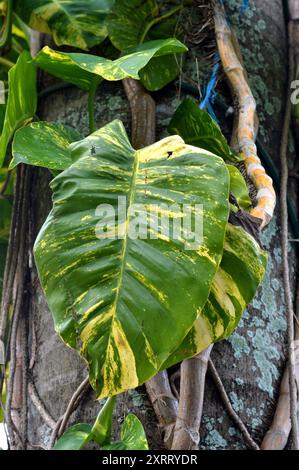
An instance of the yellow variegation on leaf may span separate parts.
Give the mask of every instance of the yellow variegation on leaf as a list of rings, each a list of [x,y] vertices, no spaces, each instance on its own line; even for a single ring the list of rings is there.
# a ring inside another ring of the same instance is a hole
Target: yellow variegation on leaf
[[[31,28],[44,33],[52,34],[53,38],[57,45],[67,45],[85,50],[102,42],[107,37],[107,32],[105,20],[113,5],[114,0],[15,0],[14,5],[14,10],[23,21]]]
[[[56,330],[68,345],[78,349],[89,365],[91,383],[99,398],[119,393],[143,383],[157,373],[173,351],[177,349],[192,327],[208,298],[211,285],[222,258],[224,238],[229,212],[229,173],[222,159],[202,149],[186,145],[180,137],[172,136],[136,152],[130,144],[123,126],[119,121],[115,121],[83,140],[71,145],[73,164],[52,181],[53,208],[38,237],[35,246],[35,256],[41,282],[54,318]],[[193,221],[198,210],[203,204],[203,239],[199,245],[189,251],[188,241],[161,232],[162,222],[151,224],[147,238],[132,238],[130,232],[134,219],[130,211],[134,204],[142,204],[149,221],[154,220],[154,212],[168,216],[172,222],[181,214],[173,210],[173,205],[190,204]],[[115,208],[116,216],[105,221],[108,235],[96,237],[95,231],[99,220],[98,205]],[[119,204],[119,197],[125,198],[128,215],[123,219]],[[113,237],[118,231],[123,237]]]
[[[229,223],[227,226],[224,245],[224,251],[221,263],[212,283],[209,299],[200,313],[194,325],[180,346],[168,359],[161,369],[168,367],[186,358],[191,357],[199,353],[212,343],[219,341],[229,336],[237,326],[246,307],[252,300],[265,274],[267,259],[267,254],[252,237],[242,228]]]

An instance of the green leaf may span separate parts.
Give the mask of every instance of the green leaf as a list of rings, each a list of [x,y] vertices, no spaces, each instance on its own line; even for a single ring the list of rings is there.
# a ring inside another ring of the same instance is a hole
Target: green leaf
[[[16,0],[14,7],[15,11],[22,20],[33,29],[45,33],[52,34],[55,42],[58,46],[66,45],[86,50],[102,42],[107,36],[107,30],[105,22],[107,15],[111,10],[114,0],[90,0],[86,1],[78,0]]]
[[[227,165],[230,175],[230,191],[235,197],[240,207],[241,207],[245,210],[249,210],[252,206],[252,204],[247,187],[246,182],[241,173],[235,166],[231,165]]]
[[[136,47],[146,40],[159,38],[160,39],[175,36],[176,23],[167,19],[161,23],[165,27],[160,29],[160,24],[154,25],[155,21],[159,12],[158,6],[156,0],[116,0],[114,8],[108,17],[107,22],[110,40],[116,48],[125,53],[130,48]],[[173,53],[166,57],[155,57],[148,63],[140,73],[140,79],[145,88],[151,91],[159,90],[176,78],[180,70],[180,55],[175,55],[174,52],[184,52],[188,49],[181,51],[172,51]],[[169,33],[165,37],[165,29]],[[155,29],[159,34],[155,35]],[[150,27],[153,21],[153,28]],[[148,34],[145,34],[148,28]]]
[[[158,57],[170,54],[174,52],[182,52],[186,51],[186,47],[179,41],[175,39],[168,39],[166,40],[156,40],[145,43],[130,51],[125,55],[114,61],[101,57],[79,53],[64,53],[52,50],[48,47],[44,47],[34,60],[37,65],[49,73],[63,80],[74,84],[86,90],[89,90],[94,81],[102,78],[111,81],[121,80],[128,77],[139,79],[139,73],[153,57]]]
[[[149,449],[147,440],[145,432],[142,424],[136,416],[132,414],[128,414],[122,426],[121,431],[121,442],[119,442],[104,446],[101,450],[147,450]]]
[[[35,122],[26,127],[19,129],[15,135],[12,147],[13,158],[10,164],[11,169],[22,163],[48,168],[48,169],[61,171],[67,168],[72,164],[71,153],[69,146],[71,143],[82,138],[78,132],[71,128],[60,124],[55,124],[44,122]]]
[[[95,441],[100,445],[104,445],[109,443],[111,438],[112,418],[116,397],[108,398],[97,417],[97,418],[92,428],[92,433]]]
[[[65,433],[59,438],[57,442],[53,448],[53,450],[61,450],[59,451],[68,450],[80,450],[92,439],[91,426],[83,423],[79,423],[67,429]]]
[[[147,26],[158,13],[159,9],[156,0],[116,0],[110,15],[108,16],[107,21],[108,34],[111,41],[114,46],[121,51],[137,46],[140,42]]]
[[[188,146],[177,136],[169,137],[149,147],[136,151],[131,147],[121,121],[114,121],[82,141],[72,145],[74,163],[52,181],[53,208],[38,237],[35,246],[35,256],[40,278],[54,319],[56,330],[69,346],[78,348],[89,364],[91,382],[99,398],[114,395],[143,383],[155,374],[170,354],[181,342],[194,323],[198,313],[207,300],[211,283],[221,260],[225,231],[229,210],[229,174],[222,159],[195,147]],[[130,214],[134,204],[144,204],[146,214],[154,220],[154,214],[169,215],[173,223],[181,214],[181,209],[169,208],[171,204],[191,204],[192,218],[203,213],[195,204],[203,204],[204,237],[201,245],[191,246],[186,237],[179,238],[163,234],[159,228],[151,227],[151,239],[134,239],[130,236],[136,219],[132,214],[122,221],[122,212],[118,207],[119,197],[125,197]],[[110,229],[114,230],[113,217],[108,224],[108,233],[101,232],[96,238],[95,231],[102,219],[95,209],[101,204],[110,204],[117,212],[116,227],[124,237],[113,238]]]
[[[34,63],[47,72],[52,75],[77,86],[85,90],[89,91],[91,86],[96,78],[94,74],[81,67],[76,61],[77,56],[85,58],[85,61],[94,56],[85,54],[71,53],[66,53],[53,50],[47,46],[38,53],[34,60]]]
[[[174,54],[163,57],[154,57],[140,72],[140,79],[143,85],[147,90],[154,91],[161,89],[176,78],[179,74],[182,67],[182,54]],[[162,39],[173,37],[175,37],[181,41],[184,36],[183,32],[178,23],[178,17],[170,17],[157,24],[150,29],[147,40]]]
[[[225,160],[235,161],[239,161],[242,159],[233,152],[232,152],[226,140],[219,127],[207,112],[200,109],[196,102],[190,98],[186,98],[180,105],[175,112],[172,118],[168,129],[170,134],[177,134],[181,136],[186,143],[205,149],[221,157]]]
[[[30,28],[22,21],[20,17],[14,13],[13,14],[13,15],[12,33],[18,41],[20,41],[23,48],[30,49]]]
[[[169,83],[173,81],[178,75],[180,70],[180,66],[181,54],[175,54],[177,55],[172,54],[164,57],[155,57],[150,61],[148,65],[141,70],[139,74],[140,75],[140,79],[145,88],[150,91],[156,91],[161,89]]]
[[[5,419],[4,413],[3,409],[4,408],[5,410],[6,398],[6,381],[4,381],[2,391],[1,401],[3,406],[3,408],[2,407],[1,405],[0,410],[0,423],[4,423]],[[0,262],[1,260],[1,242],[0,244]],[[8,376],[8,372],[6,372],[6,377]],[[1,297],[0,295],[0,299],[1,301]]]
[[[29,122],[35,114],[37,104],[36,81],[36,67],[32,64],[30,54],[25,50],[20,56],[15,66],[10,69],[9,74],[9,92],[5,116],[3,131],[0,140],[0,167],[2,166],[6,153],[7,147],[16,130]]]
[[[162,369],[170,366],[188,357],[192,357],[202,351],[210,344],[228,337],[237,326],[244,310],[254,297],[255,293],[265,274],[267,259],[267,255],[259,246],[252,236],[247,233],[243,228],[228,224],[226,232],[223,257],[218,271],[213,281],[209,298],[194,325],[180,346],[168,359],[163,365]]]

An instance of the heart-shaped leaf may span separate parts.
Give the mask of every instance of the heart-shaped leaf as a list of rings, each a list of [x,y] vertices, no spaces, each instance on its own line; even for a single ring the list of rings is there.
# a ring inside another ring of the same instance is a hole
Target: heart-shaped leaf
[[[57,442],[53,448],[53,450],[80,450],[91,440],[93,436],[91,431],[92,429],[90,425],[82,423],[79,423],[67,429],[63,435],[59,438]]]
[[[162,364],[179,345],[192,326],[208,297],[210,287],[221,260],[225,231],[229,210],[229,174],[222,159],[195,147],[188,146],[177,136],[167,138],[149,147],[136,151],[131,147],[121,122],[115,121],[81,141],[72,145],[74,163],[52,181],[53,208],[35,243],[35,256],[40,278],[55,322],[55,329],[69,346],[78,348],[90,365],[90,380],[99,398],[116,394],[145,382],[159,370]],[[193,238],[202,226],[197,227],[192,235],[188,227],[176,237],[174,227],[183,219],[187,219],[185,209],[190,212],[191,221],[203,220],[204,234],[202,239]],[[165,217],[170,219],[171,230],[165,232]],[[146,227],[145,218],[152,222]]]
[[[121,441],[119,442],[110,444],[103,447],[102,446],[102,450],[147,450],[149,449],[147,440],[145,432],[142,424],[138,418],[134,415],[130,413],[125,419],[121,429]]]
[[[177,134],[181,136],[186,143],[203,148],[221,157],[225,160],[236,161],[242,160],[242,158],[235,154],[230,148],[226,140],[219,127],[207,112],[200,109],[196,102],[190,98],[186,98],[180,105],[175,112],[172,118],[168,129],[170,134]]]
[[[107,15],[111,10],[114,0],[75,0],[71,1],[59,0],[15,0],[14,5],[15,11],[20,18],[33,29],[45,33],[52,34],[53,38],[57,45],[67,45],[85,50],[98,44],[104,40],[107,36],[107,30],[105,22]]]
[[[168,55],[177,52],[185,52],[187,49],[181,42],[175,39],[167,39],[151,41],[143,44],[130,51],[125,55],[114,61],[101,57],[88,54],[76,53],[65,53],[51,50],[49,47],[44,47],[34,60],[37,65],[49,73],[63,80],[74,84],[88,91],[95,80],[104,79],[111,81],[115,81],[130,77],[135,79],[139,79],[139,73],[152,58]]]
[[[13,158],[10,164],[11,169],[22,163],[48,168],[48,169],[61,171],[67,168],[72,164],[71,153],[69,146],[73,141],[81,140],[82,136],[75,130],[69,127],[59,124],[55,124],[44,122],[36,122],[18,130],[15,135],[12,147]]]
[[[167,368],[188,357],[192,357],[202,351],[210,344],[228,337],[237,326],[244,310],[253,298],[265,274],[267,259],[267,254],[260,247],[253,237],[246,232],[243,228],[228,224],[226,232],[223,257],[219,268],[213,280],[209,299],[199,315],[194,325],[180,346],[163,365],[162,369]]]
[[[12,67],[9,72],[9,92],[5,115],[3,130],[0,140],[0,167],[2,166],[6,153],[7,147],[16,130],[30,121],[36,112],[37,101],[36,84],[36,69],[33,63],[32,65],[30,54],[25,50],[20,56],[15,66]]]

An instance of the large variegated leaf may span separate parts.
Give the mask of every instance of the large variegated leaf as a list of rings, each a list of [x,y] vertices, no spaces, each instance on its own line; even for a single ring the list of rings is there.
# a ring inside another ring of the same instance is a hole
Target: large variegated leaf
[[[17,0],[14,3],[14,9],[20,18],[33,29],[42,32],[52,34],[57,45],[67,45],[82,49],[88,49],[103,41],[107,35],[105,20],[115,0]]]
[[[80,140],[82,138],[78,132],[72,128],[58,124],[49,123],[39,121],[18,130],[15,135],[12,147],[13,158],[10,164],[11,169],[22,163],[48,168],[48,169],[61,171],[67,168],[72,164],[71,153],[69,146],[72,142]]]
[[[56,330],[69,346],[78,348],[89,364],[91,382],[99,397],[112,395],[137,386],[152,377],[187,334],[207,300],[211,283],[221,261],[225,229],[229,210],[229,174],[222,159],[198,148],[185,145],[180,137],[173,136],[139,151],[132,149],[121,122],[115,121],[82,141],[72,145],[73,164],[52,181],[53,208],[36,241],[35,256],[41,281],[54,318]],[[185,237],[173,237],[162,231],[162,220],[155,226],[155,214],[165,217],[169,215],[173,223],[183,213],[168,205],[190,204],[193,221],[196,215],[203,215],[204,234],[202,243],[192,247]],[[131,236],[136,220],[130,211],[136,203],[143,204],[151,226],[146,238]],[[116,211],[116,227],[108,209],[107,233],[101,233],[97,239],[94,231],[101,215],[95,209],[101,204],[110,204]],[[129,215],[125,220],[118,205],[120,196],[125,198]],[[195,204],[203,204],[203,211]]]
[[[130,77],[135,79],[139,79],[139,72],[155,57],[166,56],[175,52],[185,52],[187,49],[181,42],[175,39],[166,39],[164,40],[156,40],[145,43],[128,52],[127,54],[114,61],[89,54],[75,53],[65,53],[52,50],[48,47],[44,47],[34,60],[36,64],[49,73],[63,80],[74,84],[88,91],[94,82],[100,78],[112,81],[120,80]]]
[[[219,268],[213,280],[209,299],[200,313],[194,325],[180,346],[163,365],[162,369],[170,366],[188,357],[192,357],[202,351],[210,344],[225,338],[230,335],[237,325],[245,308],[253,298],[260,283],[265,273],[267,256],[252,236],[247,233],[243,228],[228,224],[226,232],[223,257]]]
[[[221,157],[226,160],[236,161],[243,160],[233,152],[228,145],[225,137],[217,124],[206,111],[201,110],[196,102],[192,98],[187,98],[179,105],[172,118],[168,129],[171,134],[180,135],[186,143],[206,149]]]
[[[25,50],[20,56],[15,66],[10,69],[9,74],[9,92],[5,115],[3,130],[0,140],[0,168],[2,165],[5,157],[8,144],[13,136],[14,132],[19,128],[31,120],[36,111],[37,100],[36,85],[36,68],[31,62],[31,55]]]

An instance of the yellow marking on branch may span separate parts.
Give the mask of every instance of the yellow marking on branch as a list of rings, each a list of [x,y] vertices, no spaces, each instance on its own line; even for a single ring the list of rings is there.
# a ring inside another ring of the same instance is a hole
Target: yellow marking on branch
[[[244,160],[248,176],[251,178],[258,192],[257,197],[257,206],[250,211],[252,215],[262,220],[261,229],[267,225],[272,218],[276,203],[276,197],[271,178],[267,175],[257,155],[257,150],[255,144],[256,129],[255,131],[257,118],[256,111],[256,104],[248,83],[246,71],[242,65],[236,52],[230,27],[227,23],[223,6],[216,2],[215,7],[214,14],[216,37],[219,53],[224,70],[233,91],[238,101],[238,123],[237,136],[238,144]],[[262,189],[262,195],[259,194]]]

